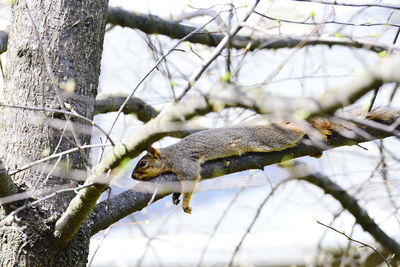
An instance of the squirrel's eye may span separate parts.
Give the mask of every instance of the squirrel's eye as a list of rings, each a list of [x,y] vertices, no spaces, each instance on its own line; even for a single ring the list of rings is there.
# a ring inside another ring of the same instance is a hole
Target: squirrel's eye
[[[145,167],[147,165],[147,161],[144,160],[139,163],[140,165],[140,167]]]

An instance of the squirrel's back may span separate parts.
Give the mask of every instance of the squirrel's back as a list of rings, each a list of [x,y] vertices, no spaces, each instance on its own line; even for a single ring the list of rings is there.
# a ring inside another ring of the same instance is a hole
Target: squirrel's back
[[[212,159],[235,155],[239,155],[250,152],[267,152],[286,149],[297,144],[304,134],[299,128],[293,126],[289,123],[285,124],[274,124],[267,126],[243,127],[237,127],[217,128],[198,132],[188,136],[177,143],[160,150],[162,156],[169,161],[174,162],[186,157],[191,157],[196,160],[204,161]]]

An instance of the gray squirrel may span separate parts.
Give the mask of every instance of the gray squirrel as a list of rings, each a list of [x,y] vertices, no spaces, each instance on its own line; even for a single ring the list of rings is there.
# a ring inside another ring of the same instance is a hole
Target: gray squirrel
[[[200,171],[202,163],[209,160],[240,155],[251,152],[267,152],[280,151],[297,145],[306,134],[302,129],[292,123],[272,123],[268,125],[251,127],[251,126],[230,127],[210,129],[197,132],[186,137],[174,144],[164,148],[158,149],[151,147],[147,150],[147,154],[140,159],[132,174],[133,179],[144,181],[150,180],[165,172],[171,172],[175,174],[182,185],[182,190],[183,198],[182,205],[184,212],[191,213],[190,201],[194,190],[197,183],[200,179]],[[325,138],[334,133],[347,128],[343,125],[334,123],[324,118],[317,118],[310,121],[311,126],[318,130]],[[397,113],[392,110],[383,108],[378,108],[361,117],[376,121],[392,121]],[[172,197],[174,204],[179,204],[179,198],[182,193],[174,193]]]

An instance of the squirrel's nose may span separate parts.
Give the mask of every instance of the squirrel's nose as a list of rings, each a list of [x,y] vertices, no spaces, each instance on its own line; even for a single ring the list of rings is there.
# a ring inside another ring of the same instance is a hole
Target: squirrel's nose
[[[137,179],[134,173],[133,171],[131,177],[136,180]]]

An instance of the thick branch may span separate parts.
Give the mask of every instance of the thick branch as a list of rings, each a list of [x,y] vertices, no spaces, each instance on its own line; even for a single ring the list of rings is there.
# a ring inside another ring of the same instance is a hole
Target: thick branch
[[[398,257],[400,254],[400,245],[393,239],[386,234],[375,222],[369,215],[366,210],[361,207],[358,203],[356,199],[350,195],[342,188],[337,184],[327,177],[321,174],[311,175],[300,178],[321,188],[325,193],[330,195],[340,202],[344,208],[350,212],[355,218],[357,223],[367,232],[371,234],[382,246],[393,254],[393,253]]]
[[[139,120],[146,122],[153,118],[157,116],[158,112],[152,107],[143,101],[139,98],[135,97],[131,97],[123,109],[123,113],[128,114],[132,113],[136,114]],[[96,98],[95,106],[94,111],[94,115],[110,112],[117,112],[128,96],[120,95],[103,94],[99,94]]]
[[[360,136],[356,136],[352,138],[345,137],[337,133],[328,137],[328,146],[323,148],[312,145],[309,139],[304,138],[302,142],[295,146],[285,150],[266,153],[250,153],[240,156],[219,159],[205,162],[202,166],[201,173],[202,179],[209,179],[224,175],[251,169],[263,169],[265,166],[281,162],[283,160],[300,157],[308,155],[315,155],[331,147],[337,147],[357,144],[368,140]],[[93,224],[91,231],[92,235],[108,227],[113,223],[121,219],[129,214],[140,210],[150,202],[152,194],[148,192],[154,192],[154,188],[149,188],[149,184],[138,183],[136,186],[114,197],[109,201],[103,201],[96,206],[92,214]],[[160,185],[158,192],[163,192],[155,197],[153,201],[155,201],[174,191],[162,187],[162,183],[179,182],[174,174],[165,173],[151,181]],[[383,131],[377,128],[366,127],[362,129],[371,135],[375,139],[379,139],[391,136],[387,131]],[[392,113],[393,116],[386,121],[382,125],[391,125],[395,120],[400,118],[400,113]]]
[[[160,34],[168,36],[174,39],[181,39],[196,29],[195,27],[187,26],[174,22],[163,19],[155,15],[144,14],[125,10],[121,8],[109,7],[108,16],[108,21],[109,23],[125,27],[136,29],[148,34]],[[224,38],[224,34],[217,34],[205,32],[192,35],[187,41],[213,46],[217,46],[220,41]]]
[[[151,193],[155,191],[156,186],[148,183],[137,183],[134,187],[119,194],[109,200],[103,201],[97,204],[89,216],[89,220],[92,220],[90,231],[92,236],[98,232],[107,228],[114,223],[134,212],[142,210],[145,207],[152,201],[155,202],[169,194],[172,192],[164,191],[158,194],[152,199],[153,194]],[[156,179],[160,180],[164,180],[167,182],[178,182],[176,176],[170,173],[166,173]]]

